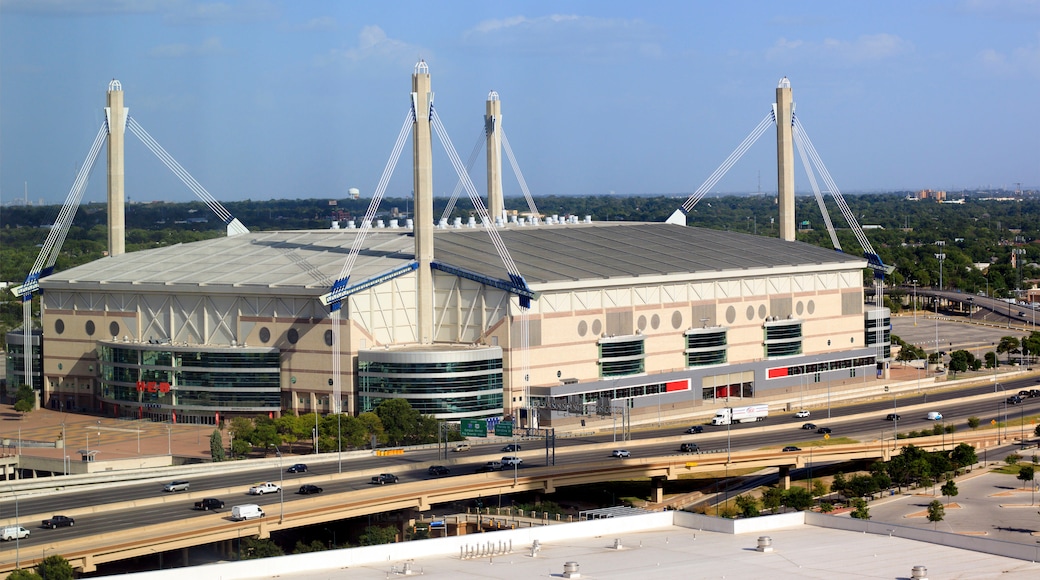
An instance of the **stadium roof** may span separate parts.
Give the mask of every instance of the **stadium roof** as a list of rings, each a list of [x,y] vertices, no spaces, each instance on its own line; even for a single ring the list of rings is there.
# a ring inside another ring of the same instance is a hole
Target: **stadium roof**
[[[583,224],[499,227],[500,235],[527,283],[537,290],[539,284],[587,284],[595,280],[612,280],[697,274],[715,279],[723,272],[743,273],[749,270],[829,266],[850,270],[866,266],[865,259],[797,242],[786,242],[773,238],[661,223],[598,222]],[[326,292],[340,273],[358,229],[257,232],[135,252],[105,258],[50,276],[41,284],[45,289],[73,285],[78,289],[157,291],[190,291],[194,287],[210,292],[272,292],[313,296]],[[435,234],[435,260],[493,278],[508,279],[507,271],[483,228],[436,229]],[[414,260],[414,237],[405,229],[371,229],[349,279],[355,284],[402,266]]]

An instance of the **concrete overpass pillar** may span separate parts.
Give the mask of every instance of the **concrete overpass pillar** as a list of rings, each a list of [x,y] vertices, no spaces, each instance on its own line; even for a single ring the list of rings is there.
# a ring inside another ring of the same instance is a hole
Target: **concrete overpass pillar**
[[[651,503],[662,503],[664,500],[664,492],[663,488],[666,477],[651,477]]]
[[[790,475],[791,467],[793,467],[789,465],[779,466],[779,475],[778,484],[780,488],[786,491],[790,489],[791,482]]]

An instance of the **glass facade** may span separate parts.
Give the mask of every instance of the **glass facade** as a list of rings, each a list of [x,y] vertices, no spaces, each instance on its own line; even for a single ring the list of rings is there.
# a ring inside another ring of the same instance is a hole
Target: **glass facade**
[[[404,398],[420,413],[443,419],[498,417],[503,413],[503,373],[502,350],[496,347],[463,350],[453,349],[393,350],[371,350],[358,352],[358,402],[359,412],[371,411],[385,399]]]
[[[727,362],[727,328],[705,328],[703,329],[690,330],[685,333],[686,339],[686,365],[690,367],[723,364]]]
[[[767,321],[764,326],[764,346],[766,358],[797,355],[802,353],[802,320],[787,319],[783,320]]]
[[[178,347],[164,345],[110,342],[100,342],[97,347],[101,378],[101,398],[104,402],[121,406],[124,412],[131,415],[134,409],[163,409],[179,413],[212,414],[220,412],[276,413],[281,411],[280,380],[280,354],[278,349],[233,347],[227,349]]]
[[[645,342],[643,336],[627,336],[606,338],[599,340],[599,360],[601,377],[623,376],[640,374],[645,372]]]
[[[879,360],[891,360],[891,327],[890,310],[886,308],[872,310],[865,313],[865,342],[867,346],[874,347],[877,352]]]

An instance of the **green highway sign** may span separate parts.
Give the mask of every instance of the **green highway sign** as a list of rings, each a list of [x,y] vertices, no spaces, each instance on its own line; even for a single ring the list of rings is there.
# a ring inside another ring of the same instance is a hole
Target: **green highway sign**
[[[461,419],[461,435],[464,437],[487,437],[487,425],[485,420],[479,419]]]
[[[501,421],[495,425],[494,432],[495,436],[500,436],[511,437],[513,434],[513,423],[510,421]]]

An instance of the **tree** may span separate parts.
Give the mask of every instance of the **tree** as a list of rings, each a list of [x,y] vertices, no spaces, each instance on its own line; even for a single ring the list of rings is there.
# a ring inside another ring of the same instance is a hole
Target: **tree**
[[[985,364],[986,368],[998,368],[999,364],[996,353],[991,350],[984,355],[986,362]]]
[[[239,556],[239,560],[257,559],[280,556],[284,555],[284,551],[271,539],[260,539],[256,537],[250,537],[242,540],[242,547]]]
[[[953,370],[953,378],[956,378],[956,372],[966,372],[975,358],[968,352],[964,350],[958,350],[951,353],[949,367],[952,372]]]
[[[42,580],[42,577],[38,573],[33,570],[19,569],[13,571],[7,576],[7,580]]]
[[[928,505],[927,514],[928,521],[932,522],[936,527],[938,522],[943,520],[945,515],[945,509],[941,502],[938,499],[934,500]]]
[[[848,487],[849,495],[853,497],[864,497],[871,496],[880,490],[873,476],[867,475],[855,475],[849,480]]]
[[[237,456],[249,453],[252,449],[252,439],[255,428],[251,420],[244,417],[234,417],[231,421],[230,429],[229,429],[232,439],[232,455]]]
[[[967,421],[968,425],[972,430],[976,430],[980,426],[981,422],[980,418],[976,416],[970,416]]]
[[[760,515],[759,502],[755,497],[748,495],[740,495],[735,498],[735,502],[740,516],[745,518],[756,517]]]
[[[851,502],[854,508],[850,515],[852,518],[868,520],[870,519],[869,509],[865,500],[861,498],[856,498]]]
[[[385,431],[388,442],[392,445],[402,445],[411,440],[415,440],[420,429],[420,413],[411,407],[406,399],[386,399],[375,408],[374,412],[378,416]]]
[[[951,451],[950,458],[956,469],[973,465],[979,461],[974,447],[965,443],[961,443]]]
[[[762,504],[764,508],[774,513],[784,502],[784,490],[777,487],[769,487],[764,492],[762,496]]]
[[[1030,486],[1031,492],[1035,491],[1035,487],[1033,484],[1033,480],[1035,476],[1035,468],[1031,465],[1022,465],[1016,478],[1024,482],[1029,482]],[[1031,504],[1034,502],[1031,498]]]
[[[831,492],[844,496],[846,496],[847,482],[844,473],[838,472],[834,477],[830,486]]]
[[[1005,457],[1004,461],[1007,465],[1012,466],[1016,465],[1020,459],[1017,454],[1010,454]]]
[[[947,506],[950,502],[950,498],[957,496],[959,492],[956,484],[953,479],[949,479],[942,485],[941,490],[942,494],[947,497]]]
[[[260,416],[255,419],[255,428],[252,435],[251,442],[255,445],[263,448],[266,456],[269,449],[274,448],[281,444],[281,437],[278,432],[276,424],[274,420],[266,416]]]
[[[275,421],[278,434],[281,436],[283,442],[289,445],[289,453],[293,453],[293,445],[307,436],[309,430],[308,426],[304,424],[300,417],[291,413],[286,413],[281,416]]]
[[[812,493],[814,497],[821,497],[827,494],[827,488],[825,484],[820,480],[818,479],[813,481],[812,488]]]
[[[24,414],[35,410],[36,399],[36,395],[34,390],[26,384],[19,385],[16,395],[16,401],[14,405],[14,410]]]
[[[814,500],[810,491],[802,487],[792,487],[784,492],[784,505],[798,511],[805,511],[812,507]]]
[[[223,439],[221,431],[215,428],[211,435],[210,439],[211,457],[213,462],[218,462],[225,461],[226,457],[223,444]]]
[[[391,526],[384,527],[376,526],[367,526],[359,538],[359,544],[363,546],[386,544],[395,542],[397,537],[397,529]]]
[[[55,554],[44,558],[36,567],[36,571],[39,576],[46,580],[71,580],[75,577],[73,568],[64,557]]]
[[[1001,338],[997,346],[997,353],[1007,353],[1007,361],[1009,365],[1011,362],[1011,354],[1018,354],[1020,346],[1019,338],[1012,336],[1006,336]]]

